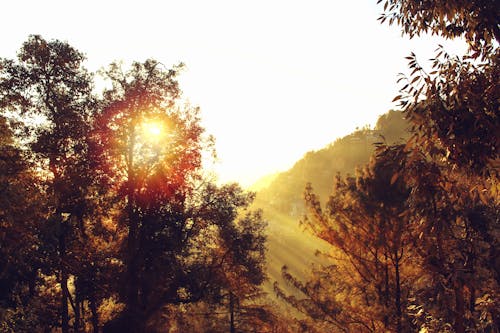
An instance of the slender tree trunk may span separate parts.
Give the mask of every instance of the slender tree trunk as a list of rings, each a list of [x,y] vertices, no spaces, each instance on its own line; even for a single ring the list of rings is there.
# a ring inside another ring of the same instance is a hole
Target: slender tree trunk
[[[83,308],[81,297],[81,293],[78,286],[78,282],[76,279],[75,284],[75,290],[74,315],[75,317],[73,326],[74,330],[75,333],[79,333],[80,331],[80,325],[82,322],[81,314],[82,312],[82,306]]]
[[[61,286],[62,290],[61,305],[61,323],[62,333],[69,333],[69,318],[68,303],[69,291],[67,286],[67,282],[68,278],[66,272],[61,272]]]
[[[465,333],[465,325],[464,321],[465,315],[465,304],[463,292],[463,284],[458,281],[455,284],[455,316],[454,329],[456,333]]]
[[[68,286],[68,275],[66,267],[66,245],[67,221],[63,221],[63,219],[60,202],[60,194],[55,186],[59,179],[59,173],[58,173],[55,160],[51,159],[49,162],[49,168],[54,177],[52,185],[54,189],[55,198],[55,216],[59,224],[58,244],[59,256],[59,268],[61,292],[61,333],[69,333],[69,314],[68,301],[70,296]]]
[[[384,322],[384,327],[387,329],[389,325],[389,302],[390,298],[389,285],[389,261],[387,253],[387,250],[384,250],[384,297],[383,295],[384,299],[385,310],[386,312],[383,318]]]
[[[75,311],[74,315],[75,315],[73,327],[75,333],[79,333],[80,332],[80,328],[81,316],[80,318],[81,310],[80,305],[81,305],[79,300],[78,297],[77,297],[75,301]]]
[[[92,315],[92,321],[93,333],[98,333],[99,331],[99,319],[97,310],[97,306],[95,298],[95,295],[92,294],[89,301],[89,305]]]
[[[139,323],[139,285],[137,267],[137,237],[138,227],[137,220],[134,216],[134,211],[133,207],[129,207],[129,228],[127,248],[127,281],[126,279],[127,286],[126,305],[132,331],[137,331]]]
[[[69,296],[68,281],[68,274],[66,268],[65,269],[66,251],[65,228],[66,228],[65,223],[61,221],[61,232],[59,236],[60,265],[61,285],[62,296],[61,297],[61,325],[62,333],[69,333],[69,317],[68,300]]]
[[[236,333],[234,315],[234,296],[231,291],[229,294],[229,302],[230,320],[230,333]]]
[[[395,279],[396,285],[395,298],[397,327],[397,331],[398,333],[402,332],[402,318],[401,297],[400,272],[400,259],[398,251],[396,249],[395,254],[395,259],[394,263],[395,267]]]
[[[86,320],[85,313],[85,300],[82,300],[81,303],[80,307],[81,311],[81,323],[83,324],[84,332],[85,330],[85,324]]]
[[[33,297],[35,295],[36,291],[37,272],[37,270],[34,270],[30,272],[29,285],[29,293],[30,297]]]
[[[130,325],[130,331],[132,332],[139,331],[140,318],[139,303],[139,285],[137,261],[138,232],[139,226],[137,217],[135,212],[135,186],[134,157],[135,135],[135,130],[134,125],[131,125],[131,140],[128,149],[128,184],[127,203],[128,225],[127,251],[126,260],[127,264],[126,309]]]
[[[475,309],[475,304],[476,300],[475,293],[475,288],[472,286],[469,287],[470,291],[469,307],[469,311],[472,313],[474,313]]]

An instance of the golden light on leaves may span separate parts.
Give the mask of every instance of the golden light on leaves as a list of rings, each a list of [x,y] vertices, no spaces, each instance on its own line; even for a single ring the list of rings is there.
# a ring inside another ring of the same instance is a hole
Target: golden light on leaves
[[[156,118],[143,118],[137,125],[136,130],[137,130],[135,139],[133,141],[133,152],[136,163],[140,163],[144,166],[152,163],[163,157],[168,145],[168,139],[171,134],[166,121]]]

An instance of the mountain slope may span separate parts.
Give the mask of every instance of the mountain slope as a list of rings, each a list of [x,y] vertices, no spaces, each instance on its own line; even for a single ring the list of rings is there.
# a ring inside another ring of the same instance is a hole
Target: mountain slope
[[[404,139],[408,136],[407,125],[401,112],[390,111],[380,117],[374,129],[364,128],[337,140],[320,150],[306,153],[302,159],[296,162],[292,168],[285,172],[266,177],[263,181],[258,183],[260,190],[257,194],[254,206],[263,210],[265,218],[269,221],[268,234],[268,250],[267,259],[269,280],[264,289],[269,293],[273,295],[272,286],[275,280],[288,292],[297,295],[297,291],[290,287],[286,287],[286,283],[281,279],[281,266],[286,265],[291,273],[303,280],[307,278],[311,263],[321,263],[320,259],[315,255],[317,251],[329,251],[326,243],[314,237],[300,227],[299,222],[306,212],[302,196],[306,183],[311,183],[316,193],[320,195],[323,202],[327,200],[332,190],[335,176],[339,174],[343,175],[354,174],[356,168],[366,165],[374,151],[376,142],[384,142],[391,144]],[[264,183],[269,185],[264,187]]]

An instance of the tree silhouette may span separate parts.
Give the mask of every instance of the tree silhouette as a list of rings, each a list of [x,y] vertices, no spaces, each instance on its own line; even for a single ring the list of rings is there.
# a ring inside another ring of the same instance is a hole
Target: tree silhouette
[[[335,188],[323,211],[318,197],[309,185],[305,190],[305,199],[309,212],[305,221],[306,226],[318,237],[328,242],[331,246],[332,265],[316,269],[312,279],[305,284],[299,281],[284,268],[283,272],[285,279],[305,294],[308,298],[301,300],[286,295],[276,286],[279,295],[296,307],[316,320],[331,324],[335,328],[344,331],[353,330],[371,332],[386,330],[401,332],[411,327],[405,309],[407,301],[409,275],[403,265],[409,254],[409,240],[406,232],[408,220],[403,217],[409,192],[403,180],[392,176],[400,166],[395,161],[401,159],[403,154],[401,146],[387,147],[382,146],[368,168],[355,177],[337,177]]]
[[[471,48],[464,57],[451,57],[439,46],[431,73],[425,71],[413,53],[408,57],[411,74],[400,78],[404,85],[393,101],[398,101],[411,125],[410,139],[402,145],[382,148],[370,168],[354,178],[338,178],[335,190],[324,211],[318,197],[309,186],[306,190],[306,202],[310,208],[310,219],[306,223],[316,235],[332,244],[334,265],[317,269],[309,282],[301,282],[286,269],[282,270],[284,278],[306,295],[304,299],[288,296],[276,285],[277,293],[291,304],[317,321],[332,325],[333,329],[349,331],[356,324],[356,331],[405,331],[412,330],[465,332],[470,331],[497,331],[499,326],[498,299],[498,251],[499,240],[498,207],[498,153],[500,125],[498,119],[498,7],[495,1],[384,1],[384,13],[379,20],[397,24],[411,37],[428,31],[449,38],[464,36]],[[394,192],[400,183],[402,192]],[[389,294],[394,302],[387,303]]]
[[[54,250],[48,255],[58,261],[56,270],[46,267],[51,274],[57,273],[62,292],[61,300],[62,332],[69,332],[69,322],[68,301],[71,301],[68,286],[71,262],[69,238],[82,214],[80,209],[83,196],[82,190],[85,186],[82,170],[85,160],[84,156],[86,149],[85,138],[88,131],[88,122],[93,101],[91,94],[91,78],[82,66],[83,55],[67,44],[59,41],[45,41],[41,36],[32,36],[23,45],[18,56],[18,62],[6,60],[2,61],[3,80],[0,82],[2,94],[2,106],[18,114],[25,119],[26,128],[32,139],[31,146],[35,163],[46,172],[46,193],[48,197],[49,215],[46,226],[54,232],[55,238],[46,238],[50,242],[56,242],[45,248]],[[28,120],[38,117],[44,120],[44,125],[32,126]]]
[[[130,71],[125,74],[117,64],[111,65],[106,74],[113,84],[112,88],[105,92],[102,111],[97,120],[94,133],[94,150],[99,164],[100,176],[117,198],[117,208],[126,234],[122,259],[124,266],[121,295],[126,307],[120,318],[107,329],[135,331],[150,330],[148,323],[165,305],[197,302],[209,296],[214,297],[227,282],[229,270],[245,269],[237,277],[241,282],[247,276],[250,284],[257,285],[263,281],[263,251],[262,220],[260,215],[249,215],[237,221],[238,212],[250,204],[252,197],[242,192],[238,186],[217,187],[204,180],[201,173],[201,152],[211,149],[211,139],[204,136],[197,109],[179,102],[180,92],[175,78],[180,67],[168,70],[152,59],[142,63],[134,63]],[[154,121],[164,131],[158,141],[151,140],[141,127]]]
[[[43,263],[38,245],[40,244],[38,220],[42,218],[46,212],[43,209],[45,199],[42,193],[39,182],[30,169],[30,164],[26,156],[16,143],[12,130],[5,117],[0,116],[0,245],[0,331],[33,331],[46,320],[38,309],[41,300],[37,291],[38,278],[37,272]]]
[[[493,0],[482,1],[478,0],[427,1],[403,0],[378,0],[377,4],[382,3],[384,12],[379,19],[382,23],[387,21],[390,25],[394,23],[401,26],[403,32],[411,37],[425,33],[437,34],[447,38],[464,37],[474,54],[478,56],[482,53],[490,53],[495,47],[495,41],[500,40],[500,31],[498,24],[500,13],[497,1]]]
[[[113,64],[102,73],[113,83],[99,100],[91,94],[92,78],[82,66],[83,55],[65,42],[44,40],[41,36],[31,36],[21,49],[18,61],[2,59],[0,63],[0,107],[3,115],[0,119],[0,179],[1,189],[0,214],[2,244],[1,281],[1,327],[18,331],[49,330],[60,327],[62,332],[99,331],[156,331],[155,320],[165,314],[165,306],[179,307],[184,304],[200,302],[221,306],[229,292],[243,301],[258,292],[258,286],[264,280],[265,224],[260,213],[248,210],[254,194],[244,192],[237,184],[218,186],[203,177],[202,153],[213,152],[212,139],[204,134],[197,109],[181,101],[176,75],[181,66],[168,69],[155,60],[132,64],[129,72],[123,72],[119,64]]]
[[[395,18],[394,22],[402,26],[403,32],[412,35],[429,31],[447,38],[464,36],[471,49],[463,57],[451,56],[440,46],[432,63],[432,72],[426,73],[413,53],[408,58],[411,75],[400,77],[404,85],[396,98],[413,126],[413,134],[405,148],[409,156],[400,161],[407,182],[412,190],[408,203],[417,250],[426,273],[426,283],[415,307],[422,316],[417,316],[416,321],[427,329],[443,330],[448,324],[457,332],[472,330],[494,330],[499,328],[499,313],[494,309],[498,304],[498,263],[490,258],[498,253],[498,182],[498,156],[500,123],[498,118],[499,100],[498,77],[498,23],[499,11],[497,1],[456,1],[446,2],[390,1],[384,8],[385,14]]]

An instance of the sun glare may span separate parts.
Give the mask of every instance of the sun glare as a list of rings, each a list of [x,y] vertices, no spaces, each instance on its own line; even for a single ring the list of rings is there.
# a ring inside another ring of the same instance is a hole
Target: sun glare
[[[145,121],[142,125],[142,131],[144,136],[146,140],[151,141],[157,141],[161,139],[165,134],[165,127],[163,123],[159,121],[151,120],[149,121]]]

